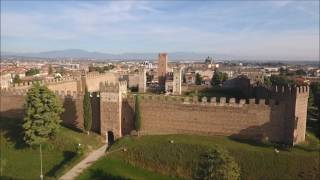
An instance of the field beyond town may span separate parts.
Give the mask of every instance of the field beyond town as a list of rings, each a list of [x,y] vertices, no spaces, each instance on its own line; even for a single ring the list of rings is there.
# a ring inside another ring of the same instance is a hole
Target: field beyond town
[[[313,134],[308,133],[304,144],[298,145],[293,148],[285,147],[274,144],[262,144],[254,142],[236,140],[225,137],[216,136],[212,137],[192,135],[159,135],[136,137],[125,137],[116,142],[109,150],[109,153],[80,175],[79,179],[139,179],[191,179],[193,174],[194,168],[198,161],[200,155],[209,148],[216,145],[227,149],[239,165],[241,169],[241,179],[307,179],[305,180],[319,179],[320,175],[320,159],[319,155],[320,151],[320,147],[319,140]]]

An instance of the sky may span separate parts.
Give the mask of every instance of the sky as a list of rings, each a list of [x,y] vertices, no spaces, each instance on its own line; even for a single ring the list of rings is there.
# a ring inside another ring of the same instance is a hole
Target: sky
[[[122,0],[118,1],[86,1],[82,0],[74,1],[70,0],[62,1],[44,0],[46,1],[1,0],[1,51],[12,52],[36,52],[69,49],[79,49],[109,53],[119,53],[182,52],[211,53],[260,58],[264,59],[275,58],[289,60],[319,60],[319,0],[288,0],[247,1],[241,0],[213,1],[169,0],[145,1],[141,0],[131,1]]]

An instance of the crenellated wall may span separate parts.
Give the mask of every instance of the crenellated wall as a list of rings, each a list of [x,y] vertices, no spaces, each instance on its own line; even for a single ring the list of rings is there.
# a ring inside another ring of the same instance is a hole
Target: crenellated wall
[[[70,127],[82,129],[83,125],[83,95],[75,91],[74,92],[68,91],[67,92],[63,91],[55,91],[55,93],[59,98],[65,110],[61,116],[62,121],[63,119],[63,124]],[[0,117],[6,117],[23,119],[24,115],[24,110],[25,96],[28,90],[14,90],[8,89],[10,90],[1,90],[0,101]]]
[[[273,141],[282,142],[286,141],[287,136],[283,133],[284,123],[283,113],[284,106],[280,104],[276,105],[274,101],[270,101],[270,103],[266,104],[265,100],[259,100],[257,105],[255,99],[250,99],[248,103],[244,100],[240,100],[238,104],[233,97],[227,103],[225,98],[220,98],[220,100],[212,97],[209,103],[206,98],[203,98],[201,102],[198,102],[197,98],[191,99],[190,98],[158,96],[141,96],[140,104],[142,123],[141,134],[176,134],[185,133],[211,135],[221,135],[232,136],[256,139],[264,137],[268,137]],[[132,106],[134,103],[134,96],[128,96],[128,100]]]
[[[221,135],[244,138],[255,139],[268,138],[272,141],[293,144],[299,143],[305,141],[307,107],[309,87],[276,87],[272,90],[271,99],[241,99],[237,101],[233,98],[228,99],[222,97],[218,99],[214,97],[210,99],[203,97],[200,102],[197,97],[168,96],[140,94],[141,102],[140,100],[141,120],[142,124],[140,134],[175,134],[180,133],[214,135]],[[126,81],[117,81],[116,83],[110,82],[99,82],[99,92],[95,92],[90,94],[93,111],[93,130],[108,138],[110,133],[115,138],[119,138],[123,135],[129,134],[134,128],[135,102],[135,94],[127,94],[127,85]],[[66,125],[79,128],[83,128],[83,93],[76,91],[55,91],[63,103],[65,111],[62,116],[63,121]],[[0,116],[23,118],[23,107],[26,90],[22,89],[10,90],[1,90],[1,112]]]

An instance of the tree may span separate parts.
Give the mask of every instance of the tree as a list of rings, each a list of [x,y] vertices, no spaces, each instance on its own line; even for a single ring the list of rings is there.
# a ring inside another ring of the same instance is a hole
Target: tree
[[[194,175],[194,179],[203,180],[238,180],[240,177],[240,169],[238,165],[235,161],[233,157],[231,157],[227,151],[218,147],[209,150],[201,156],[196,170]]]
[[[198,73],[196,73],[196,77],[195,81],[196,85],[201,85],[202,83],[202,78],[200,74]]]
[[[31,69],[27,71],[26,71],[25,75],[28,76],[32,76],[40,73],[40,70],[36,68],[33,68]]]
[[[53,72],[52,65],[50,63],[48,70],[48,74],[51,75]]]
[[[271,86],[272,84],[270,77],[265,76],[264,79],[264,84],[267,86]]]
[[[222,73],[221,77],[222,75],[221,79],[221,83],[226,82],[224,81],[228,80],[228,74],[226,73]]]
[[[86,86],[85,91],[83,102],[83,111],[84,125],[84,129],[87,133],[88,135],[91,129],[92,123],[92,111],[91,107],[90,96],[87,88]]]
[[[41,86],[40,84],[36,83],[28,90],[25,102],[25,116],[23,124],[24,136],[24,140],[28,145],[40,144],[50,138],[54,137],[58,131],[61,122],[60,117],[61,114],[64,110],[62,105],[57,96],[45,86]]]
[[[228,75],[225,73],[220,72],[216,71],[215,71],[212,77],[211,81],[211,85],[214,86],[219,86],[225,81],[228,79]]]
[[[140,107],[140,99],[139,95],[136,95],[135,102],[135,121],[134,126],[135,124],[135,130],[138,131],[141,129],[141,122]]]
[[[285,85],[289,85],[293,83],[285,76],[281,75],[271,75],[270,80],[273,86],[274,85],[278,85],[282,86]]]
[[[302,69],[300,69],[296,71],[295,74],[297,75],[304,76],[308,74]]]
[[[23,81],[21,80],[19,75],[15,75],[13,79],[13,83],[21,83]]]

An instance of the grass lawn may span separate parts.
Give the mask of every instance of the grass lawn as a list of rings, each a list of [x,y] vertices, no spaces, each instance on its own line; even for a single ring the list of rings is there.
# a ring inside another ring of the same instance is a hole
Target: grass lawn
[[[110,150],[114,152],[100,160],[79,177],[79,179],[95,179],[100,174],[117,178],[144,179],[146,172],[141,170],[141,168],[150,171],[156,172],[156,174],[168,175],[188,179],[192,178],[192,173],[200,155],[209,148],[215,145],[218,145],[227,149],[241,167],[241,179],[309,179],[318,179],[320,176],[319,158],[320,148],[319,140],[312,134],[308,134],[306,143],[299,145],[292,149],[282,150],[278,153],[275,152],[274,146],[270,145],[259,145],[249,142],[242,142],[225,137],[213,137],[190,135],[160,135],[136,137],[125,137],[115,143]],[[116,151],[125,147],[128,151]],[[163,177],[157,176],[151,179],[162,179]],[[171,139],[175,143],[168,143]]]
[[[135,167],[127,163],[121,159],[110,156],[105,156],[99,160],[92,166],[78,177],[77,179],[80,180],[119,180],[129,179],[140,180],[150,180],[148,179],[156,180],[154,179],[161,180],[170,180],[177,179],[172,177],[162,175],[137,167]]]
[[[40,168],[39,147],[29,147],[24,144],[22,140],[21,124],[21,120],[2,118],[0,120],[0,146],[1,144],[0,151],[2,178],[15,179],[39,179],[40,173]],[[82,159],[85,153],[92,149],[96,148],[102,144],[101,142],[100,136],[94,134],[88,135],[63,127],[62,127],[56,138],[42,145],[43,155],[43,169],[46,179],[55,178],[61,175],[74,164]],[[76,150],[79,143],[84,147],[84,154],[79,156]]]

